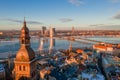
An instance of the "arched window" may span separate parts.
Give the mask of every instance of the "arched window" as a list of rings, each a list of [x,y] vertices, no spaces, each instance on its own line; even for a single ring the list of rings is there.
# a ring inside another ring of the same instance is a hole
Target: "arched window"
[[[25,71],[26,70],[24,65],[23,67],[23,71]]]
[[[22,44],[24,44],[24,40],[22,40]]]
[[[19,66],[19,70],[21,71],[21,66]]]

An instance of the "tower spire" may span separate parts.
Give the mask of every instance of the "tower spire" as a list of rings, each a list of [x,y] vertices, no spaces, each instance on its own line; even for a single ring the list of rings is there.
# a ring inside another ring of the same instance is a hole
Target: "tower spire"
[[[25,15],[24,17],[24,23],[25,21]]]
[[[24,16],[24,27],[26,27],[26,21]]]
[[[22,26],[20,39],[21,44],[23,44],[27,46],[30,45],[30,39],[29,30],[26,25],[25,17],[24,16],[23,28]]]

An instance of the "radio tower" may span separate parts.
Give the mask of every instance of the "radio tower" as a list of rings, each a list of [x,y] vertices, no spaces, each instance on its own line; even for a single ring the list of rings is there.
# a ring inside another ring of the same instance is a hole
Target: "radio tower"
[[[69,49],[69,54],[72,50],[72,42],[74,39],[73,34],[74,36],[74,27],[72,27],[72,31],[70,36]]]

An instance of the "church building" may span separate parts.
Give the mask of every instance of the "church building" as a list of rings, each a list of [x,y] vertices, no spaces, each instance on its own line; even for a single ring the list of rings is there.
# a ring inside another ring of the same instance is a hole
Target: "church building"
[[[21,30],[20,41],[20,48],[16,55],[16,57],[14,61],[14,69],[13,73],[14,71],[15,80],[36,80],[36,67],[35,60],[36,62],[35,55],[35,54],[33,50],[30,45],[30,39],[29,30],[26,25],[26,21],[24,20],[23,26]]]

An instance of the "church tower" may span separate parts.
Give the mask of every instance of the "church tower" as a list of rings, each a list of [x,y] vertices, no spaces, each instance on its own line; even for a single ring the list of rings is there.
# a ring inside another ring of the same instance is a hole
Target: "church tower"
[[[35,58],[35,54],[30,45],[30,41],[29,30],[26,25],[26,21],[24,20],[23,26],[21,30],[20,41],[20,48],[16,55],[16,58],[14,62],[15,66],[14,64],[14,72],[15,80],[36,80],[36,71]]]

